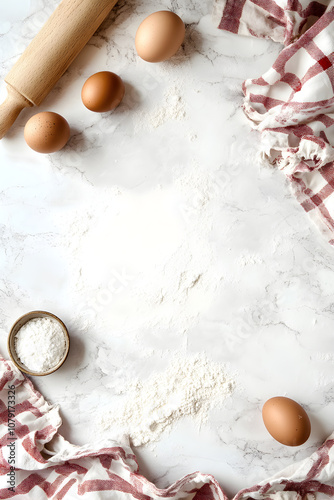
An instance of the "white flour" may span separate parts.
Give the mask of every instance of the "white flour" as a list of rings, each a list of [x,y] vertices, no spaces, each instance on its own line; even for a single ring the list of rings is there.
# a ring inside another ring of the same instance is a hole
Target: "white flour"
[[[22,363],[30,370],[36,372],[44,372],[49,370],[55,366],[60,362],[64,355],[66,347],[64,334],[62,329],[58,323],[50,318],[44,317],[30,320],[20,328],[15,337],[15,350]]]
[[[135,130],[148,129],[155,129],[161,126],[168,121],[179,121],[186,118],[186,107],[180,87],[183,84],[179,83],[180,84],[173,85],[168,88],[163,95],[162,102],[152,110],[148,111],[141,111],[136,113],[135,118]]]
[[[312,358],[318,361],[322,361],[327,362],[334,363],[334,353],[332,352],[317,352]]]
[[[166,371],[153,373],[147,380],[136,380],[127,384],[118,382],[118,392],[126,395],[111,412],[104,413],[97,427],[104,429],[111,429],[114,433],[127,434],[133,446],[140,446],[157,441],[163,432],[171,429],[172,425],[186,416],[194,417],[200,425],[207,421],[211,409],[222,404],[227,397],[232,394],[235,387],[235,382],[228,373],[225,366],[211,361],[203,354],[199,354],[186,358],[175,354]]]
[[[87,187],[87,195],[81,209],[73,211],[68,210],[58,222],[61,244],[66,253],[66,258],[70,263],[71,287],[82,301],[78,309],[78,323],[87,322],[85,327],[96,327],[97,321],[108,326],[108,330],[121,335],[133,331],[152,330],[157,336],[160,332],[173,331],[176,336],[185,332],[196,323],[197,319],[214,298],[217,287],[223,278],[214,266],[217,261],[216,251],[208,236],[212,225],[213,213],[210,203],[219,196],[208,173],[195,166],[182,168],[182,174],[175,172],[174,184],[163,189],[159,187],[143,193],[137,193],[117,188],[102,191]]]
[[[169,120],[183,120],[186,116],[185,103],[180,92],[179,88],[176,86],[171,86],[164,95],[162,106],[155,108],[149,116],[149,121],[152,127],[157,128]]]
[[[260,256],[256,254],[252,254],[248,252],[243,252],[239,257],[237,261],[238,266],[241,267],[245,267],[249,265],[259,265],[263,264],[263,260]]]

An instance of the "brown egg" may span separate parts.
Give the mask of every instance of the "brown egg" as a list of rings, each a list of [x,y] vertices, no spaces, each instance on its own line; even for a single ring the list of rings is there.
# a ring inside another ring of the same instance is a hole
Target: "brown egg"
[[[107,112],[113,110],[119,105],[123,98],[125,91],[124,83],[120,77],[114,73],[107,71],[103,71],[94,74],[87,79],[82,88],[81,96],[83,104],[90,110],[96,112]]]
[[[310,435],[311,429],[310,419],[304,409],[295,401],[286,397],[273,397],[264,404],[262,411],[262,415],[265,426],[273,438],[282,444],[289,446],[298,446],[306,442]]]
[[[53,153],[63,148],[68,141],[70,136],[70,128],[68,122],[59,114],[52,112],[40,112],[29,119],[24,128],[24,137],[26,142],[30,148],[40,153]]]
[[[181,18],[174,13],[169,11],[158,11],[148,16],[140,25],[137,31],[135,39],[135,44],[138,55],[147,62],[160,62],[168,59],[175,54],[183,42],[185,34],[185,26]]]

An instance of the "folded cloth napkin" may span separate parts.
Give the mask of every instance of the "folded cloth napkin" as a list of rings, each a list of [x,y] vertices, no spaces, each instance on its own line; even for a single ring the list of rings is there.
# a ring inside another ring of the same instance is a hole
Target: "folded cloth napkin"
[[[275,165],[287,175],[294,193],[304,209],[311,216],[330,243],[334,246],[334,34],[334,0],[216,0],[215,7],[219,28],[238,34],[268,38],[286,45],[271,68],[259,78],[246,80],[243,85],[245,113],[251,122],[253,128],[261,132],[261,158],[264,163]]]
[[[66,441],[58,432],[61,422],[58,407],[50,405],[34,387],[30,380],[19,371],[12,362],[6,360],[0,356],[0,499],[10,498],[40,500],[82,499],[103,500],[157,500],[162,498],[180,500],[229,500],[213,476],[197,472],[187,475],[166,489],[159,489],[138,473],[138,467],[135,456],[129,446],[120,445],[111,441],[106,442],[99,446],[75,446]],[[300,463],[296,463],[271,478],[259,484],[241,491],[235,496],[235,500],[266,499],[298,500],[303,499],[321,500],[334,495],[334,433],[313,455]]]

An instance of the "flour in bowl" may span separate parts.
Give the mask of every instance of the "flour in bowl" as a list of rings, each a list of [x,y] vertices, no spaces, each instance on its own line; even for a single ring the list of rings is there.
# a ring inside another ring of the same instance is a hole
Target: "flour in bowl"
[[[30,370],[34,372],[44,372],[48,371],[58,364],[64,356],[66,349],[65,335],[60,325],[53,319],[45,317],[31,319],[23,325],[15,335],[15,350],[21,362]]]

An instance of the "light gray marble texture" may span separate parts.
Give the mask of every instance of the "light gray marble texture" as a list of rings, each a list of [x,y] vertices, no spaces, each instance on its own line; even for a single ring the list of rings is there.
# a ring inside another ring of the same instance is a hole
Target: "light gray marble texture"
[[[141,472],[161,488],[195,470],[213,474],[229,495],[270,476],[287,465],[309,455],[333,431],[334,305],[334,254],[292,196],[283,173],[259,165],[256,155],[260,138],[243,115],[241,85],[245,78],[259,76],[272,64],[282,47],[269,41],[240,37],[219,31],[211,20],[212,0],[121,1],[39,108],[26,109],[0,144],[0,350],[7,357],[6,340],[11,325],[22,313],[37,309],[49,310],[65,320],[71,335],[71,354],[62,369],[50,376],[32,381],[49,401],[60,404],[64,437],[77,444],[110,437],[110,431],[98,428],[101,413],[118,407],[115,380],[146,377],[176,352],[185,356],[204,351],[212,361],[227,363],[237,382],[237,389],[200,429],[189,419],[180,422],[156,444],[135,449]],[[6,97],[4,77],[58,3],[54,0],[14,0],[0,4],[0,98]],[[144,63],[136,54],[133,37],[143,17],[159,9],[172,9],[186,22],[186,42],[172,60],[159,64]],[[284,447],[269,437],[261,418],[261,406],[268,398],[278,395],[289,396],[304,405],[312,422],[312,435],[305,445],[295,448]],[[22,135],[27,118],[44,109],[62,114],[71,126],[71,140],[61,152],[43,156],[29,149]],[[114,112],[101,115],[90,112],[81,104],[80,91],[87,76],[102,70],[114,71],[124,79],[126,90],[124,100]]]

